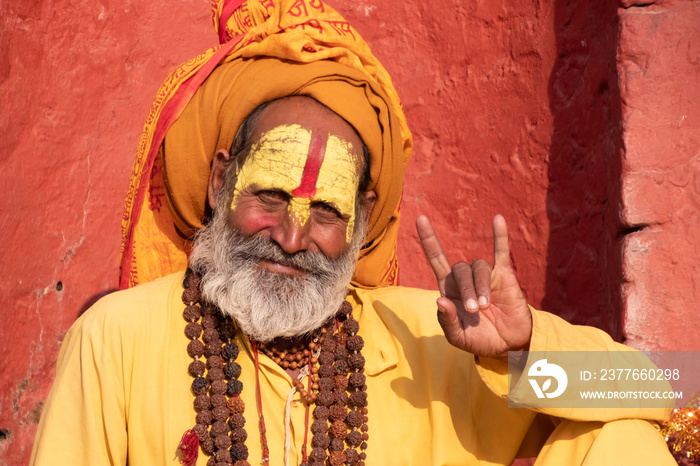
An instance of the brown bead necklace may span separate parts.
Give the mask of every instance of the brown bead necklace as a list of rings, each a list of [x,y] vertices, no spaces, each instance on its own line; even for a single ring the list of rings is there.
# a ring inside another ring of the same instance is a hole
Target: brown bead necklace
[[[364,373],[365,360],[360,352],[365,343],[358,334],[359,324],[352,316],[352,306],[346,300],[340,307],[332,336],[325,328],[318,330],[306,348],[296,347],[284,352],[257,343],[253,345],[285,369],[309,368],[308,392],[299,380],[294,379],[293,384],[307,405],[307,424],[310,405],[315,404],[313,411],[311,454],[306,456],[306,438],[302,450],[302,466],[322,465],[341,466],[364,466],[368,439],[366,379]],[[188,370],[194,379],[191,388],[195,397],[196,425],[183,435],[180,445],[182,463],[191,466],[196,463],[200,447],[209,458],[207,466],[249,466],[244,414],[245,406],[240,396],[244,385],[238,380],[242,367],[235,361],[240,351],[235,341],[236,329],[230,319],[225,319],[216,306],[202,300],[199,288],[201,277],[188,268],[183,283],[184,319],[188,322],[184,332],[190,340],[186,351],[194,359]],[[256,350],[256,393],[259,409],[263,462],[269,462],[269,457],[257,373],[259,369]]]
[[[290,369],[294,370],[308,365],[317,363],[317,358],[312,355],[325,338],[327,331],[325,327],[315,332],[308,344],[306,348],[302,348],[301,345],[297,345],[287,350],[281,350],[264,343],[257,343],[258,349],[266,354],[267,356],[284,369]]]

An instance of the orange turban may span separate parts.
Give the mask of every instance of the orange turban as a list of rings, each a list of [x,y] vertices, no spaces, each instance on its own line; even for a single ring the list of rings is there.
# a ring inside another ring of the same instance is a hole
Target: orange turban
[[[346,120],[357,130],[370,152],[371,189],[377,193],[377,201],[370,220],[366,247],[362,250],[353,281],[356,286],[369,288],[396,284],[398,269],[396,254],[400,202],[406,164],[410,156],[412,141],[398,97],[388,75],[356,31],[337,13],[319,0],[213,0],[214,22],[222,44],[177,68],[161,86],[142,134],[124,212],[120,287],[126,288],[184,269],[187,263],[188,239],[202,224],[206,202],[208,176],[213,155],[220,148],[229,149],[238,128],[248,114],[263,102],[290,95],[308,95],[326,105]]]

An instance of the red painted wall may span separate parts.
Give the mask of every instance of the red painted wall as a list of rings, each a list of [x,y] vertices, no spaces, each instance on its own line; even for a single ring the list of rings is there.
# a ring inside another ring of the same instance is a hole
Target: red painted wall
[[[630,232],[624,243],[624,285],[622,289],[624,300],[625,333],[631,346],[658,349],[699,350],[700,320],[697,316],[700,293],[698,282],[700,271],[700,130],[700,4],[692,0],[675,0],[641,4],[626,0],[620,16],[620,57],[619,66],[622,94],[622,115],[625,128],[622,187],[622,218]]]
[[[9,431],[0,442],[0,464],[27,464],[42,405],[54,376],[57,353],[68,326],[98,297],[117,288],[121,212],[139,134],[157,88],[171,69],[215,42],[207,3],[192,0],[172,2],[58,0],[53,2],[32,2],[12,0],[2,3],[0,34],[0,126],[3,137],[0,160],[0,175],[5,194],[1,199],[0,229],[3,236],[0,293],[2,320],[0,327],[0,427]]]
[[[348,16],[364,9],[380,27],[362,29],[366,21],[357,24],[393,76],[402,98],[415,138],[415,153],[408,172],[403,208],[404,220],[400,245],[403,285],[434,287],[433,278],[422,257],[412,225],[418,213],[429,213],[452,260],[491,257],[490,223],[494,213],[503,212],[510,223],[514,261],[531,303],[557,312],[574,322],[598,325],[620,338],[619,255],[608,252],[616,243],[617,220],[616,181],[619,174],[619,107],[615,61],[618,11],[609,2],[443,1],[424,6],[425,2],[405,4],[397,10],[389,6],[344,8]]]
[[[434,280],[417,243],[412,223],[419,212],[430,214],[452,261],[491,257],[490,220],[499,211],[509,220],[513,256],[519,276],[532,304],[559,313],[574,322],[598,325],[622,339],[620,280],[622,272],[620,209],[623,147],[627,171],[631,144],[619,127],[624,112],[626,123],[632,123],[628,106],[622,111],[616,64],[620,14],[611,2],[515,0],[436,0],[428,3],[415,0],[329,0],[359,30],[392,75],[416,138],[414,156],[408,170],[399,247],[402,285],[434,288]],[[216,43],[207,1],[64,0],[31,2],[6,0],[0,4],[0,126],[3,136],[0,155],[0,174],[7,195],[2,197],[0,223],[4,237],[0,267],[0,317],[0,463],[26,464],[42,406],[53,378],[57,351],[68,326],[98,297],[117,288],[121,211],[138,137],[157,87],[172,68]],[[698,139],[668,125],[671,141],[683,134],[684,167],[678,174],[689,188],[679,194],[681,202],[697,198],[697,183],[691,175]],[[688,248],[692,232],[682,220],[698,214],[685,212],[668,225]],[[685,125],[697,124],[697,99],[684,101]],[[635,319],[634,337],[651,332],[647,314]],[[697,72],[697,61],[678,59],[678,73]],[[653,264],[632,281],[638,287],[654,271]],[[624,87],[626,103],[645,88]],[[678,93],[684,84],[679,78],[668,91]],[[657,159],[676,146],[660,146]],[[637,225],[626,212],[625,225]],[[676,111],[670,102],[660,112]],[[655,67],[663,78],[664,61]],[[640,139],[650,127],[639,126]],[[625,209],[633,203],[625,195]],[[678,287],[691,287],[689,279]],[[627,183],[625,193],[635,192]]]

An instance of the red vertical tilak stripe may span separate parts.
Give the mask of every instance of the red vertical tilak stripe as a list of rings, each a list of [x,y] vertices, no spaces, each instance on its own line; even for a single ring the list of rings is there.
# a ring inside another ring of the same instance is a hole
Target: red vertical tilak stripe
[[[306,162],[303,171],[301,183],[292,193],[293,196],[304,198],[313,197],[316,193],[316,185],[321,166],[324,159],[328,134],[324,132],[312,132]]]

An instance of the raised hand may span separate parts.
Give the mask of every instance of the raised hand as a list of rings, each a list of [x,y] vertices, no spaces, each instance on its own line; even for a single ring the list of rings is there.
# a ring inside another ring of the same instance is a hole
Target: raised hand
[[[437,301],[439,322],[449,343],[461,349],[479,356],[501,358],[507,358],[507,351],[523,350],[528,348],[532,329],[532,318],[523,293],[516,279],[510,260],[507,226],[504,217],[498,214],[493,221],[494,245],[494,266],[484,260],[478,260],[473,263],[459,262],[451,265],[428,218],[420,215],[415,222],[425,255],[435,274],[441,296]]]

